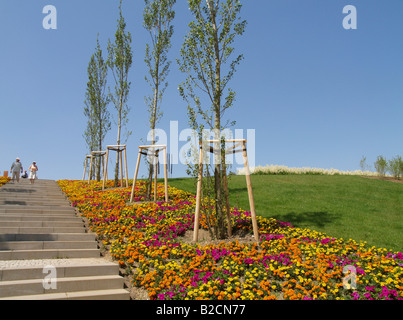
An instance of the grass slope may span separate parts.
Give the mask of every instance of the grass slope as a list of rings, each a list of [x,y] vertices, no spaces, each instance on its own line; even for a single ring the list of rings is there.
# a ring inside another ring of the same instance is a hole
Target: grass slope
[[[283,176],[267,175],[253,175],[252,181],[255,203],[257,214],[266,217],[272,217],[282,221],[290,222],[296,227],[312,229],[328,234],[329,236],[360,241],[366,241],[371,245],[397,251],[403,251],[403,184],[352,176],[287,175]],[[229,181],[230,203],[234,206],[249,210],[248,195],[244,176],[232,176]],[[171,186],[190,192],[195,193],[195,186],[194,179],[189,178],[169,179]]]

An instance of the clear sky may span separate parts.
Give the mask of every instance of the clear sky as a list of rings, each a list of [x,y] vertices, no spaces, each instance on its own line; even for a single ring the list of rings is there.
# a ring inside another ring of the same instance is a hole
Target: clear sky
[[[227,115],[229,119],[237,121],[236,129],[249,129],[255,129],[255,165],[275,164],[296,167],[313,167],[344,170],[356,170],[363,155],[369,164],[373,164],[379,154],[389,159],[397,155],[403,155],[403,18],[403,1],[399,0],[251,0],[243,1],[242,18],[248,21],[245,34],[235,42],[236,52],[245,56],[230,86],[237,92],[237,100]],[[88,152],[83,136],[86,120],[83,114],[88,62],[95,48],[97,32],[106,56],[107,39],[114,37],[118,15],[118,1],[106,0],[0,0],[0,171],[9,170],[14,159],[19,155],[26,170],[34,159],[39,167],[38,178],[55,179],[82,179],[84,157]],[[133,38],[134,63],[129,77],[132,84],[129,101],[131,111],[128,129],[134,132],[127,142],[128,152],[129,179],[133,177],[139,145],[143,145],[148,131],[148,115],[144,101],[150,90],[144,79],[146,72],[144,61],[145,45],[149,40],[148,34],[142,27],[143,0],[124,0],[123,13]],[[178,86],[185,78],[175,63],[191,17],[185,0],[177,0],[176,8],[175,32],[170,57],[173,62],[162,107],[164,115],[158,126],[169,134],[171,121],[178,121],[179,131],[188,128],[186,104],[178,94]],[[57,30],[45,30],[42,25],[44,7],[50,4],[57,8]],[[357,30],[343,29],[343,9],[348,4],[357,8]],[[117,128],[114,124],[105,141],[109,145],[116,144]],[[185,165],[175,165],[173,176],[185,176]],[[144,162],[139,176],[144,176]],[[180,148],[186,142],[178,142]]]

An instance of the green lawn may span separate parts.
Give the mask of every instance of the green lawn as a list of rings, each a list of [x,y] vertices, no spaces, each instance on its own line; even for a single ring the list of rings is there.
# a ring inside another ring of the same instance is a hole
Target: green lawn
[[[251,177],[257,214],[266,217],[273,217],[279,220],[292,223],[295,227],[308,228],[322,232],[334,237],[366,241],[371,245],[397,251],[403,251],[403,184],[352,176],[285,175],[281,176],[271,175],[256,175]],[[232,206],[236,206],[249,211],[248,195],[244,176],[231,176],[229,183],[230,201]],[[180,189],[194,193],[196,189],[194,179],[186,178],[169,179],[169,184]]]

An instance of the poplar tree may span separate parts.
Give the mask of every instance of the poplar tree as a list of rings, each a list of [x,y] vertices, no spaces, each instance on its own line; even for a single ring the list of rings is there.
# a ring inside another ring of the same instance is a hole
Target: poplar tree
[[[131,48],[132,38],[130,32],[126,32],[126,23],[122,13],[122,0],[120,0],[119,11],[119,16],[117,28],[115,35],[115,42],[108,41],[108,65],[112,73],[115,85],[114,90],[110,97],[117,111],[117,124],[118,128],[117,137],[117,145],[121,145],[121,130],[127,125],[130,108],[127,103],[131,84],[128,80],[129,72],[132,65],[133,54]],[[119,153],[117,151],[115,171],[115,186],[118,186],[119,174]],[[131,135],[131,131],[126,131],[126,139]]]
[[[97,40],[97,44],[94,55],[92,55],[87,69],[88,77],[87,87],[85,95],[86,99],[85,100],[84,114],[87,118],[87,127],[84,134],[85,139],[90,151],[102,151],[104,139],[107,133],[111,128],[110,114],[108,110],[108,105],[110,101],[107,92],[107,82],[108,68],[106,62],[103,57],[102,50],[99,41],[99,34]],[[92,173],[93,179],[96,175],[97,182],[101,180],[101,163],[97,157],[94,165],[95,169]]]
[[[233,46],[236,37],[244,33],[247,22],[239,17],[242,6],[240,0],[188,0],[189,7],[194,19],[189,25],[189,31],[186,36],[180,52],[181,57],[177,60],[180,70],[188,75],[186,81],[179,86],[179,92],[188,105],[188,114],[190,123],[199,134],[202,140],[202,129],[206,127],[214,131],[216,135],[215,139],[221,139],[218,135],[228,123],[224,125],[222,120],[225,112],[232,106],[235,99],[235,92],[227,86],[235,74],[237,66],[244,57],[240,55],[229,61],[235,50]],[[216,226],[216,236],[221,239],[226,237],[226,233],[223,205],[226,195],[223,191],[223,175],[225,171],[225,156],[223,144],[217,143],[216,148],[221,148],[220,161],[215,161],[214,168],[214,190],[215,210],[217,219]]]
[[[174,28],[172,22],[175,16],[175,12],[173,8],[177,0],[145,0],[145,6],[143,14],[143,25],[150,35],[151,43],[146,45],[145,56],[144,60],[148,69],[148,76],[144,77],[151,87],[152,94],[146,97],[145,99],[150,115],[149,121],[151,132],[151,144],[155,145],[155,130],[157,122],[162,116],[160,105],[161,105],[164,92],[168,85],[166,79],[169,73],[171,62],[168,58],[168,52],[171,47],[171,38],[174,32]],[[151,187],[154,167],[152,161],[149,162],[149,181],[147,187],[147,198],[151,199]]]

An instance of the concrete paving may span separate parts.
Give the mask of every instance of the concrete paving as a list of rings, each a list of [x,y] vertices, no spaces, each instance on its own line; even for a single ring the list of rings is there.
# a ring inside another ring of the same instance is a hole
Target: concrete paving
[[[56,182],[51,180],[37,180],[32,186],[29,180],[20,179],[20,183],[8,183],[0,188],[0,300],[56,300],[63,299],[83,300],[129,300],[129,292],[124,289],[124,280],[119,274],[118,265],[101,257],[95,234],[87,232],[82,219],[76,212],[62,192]]]

